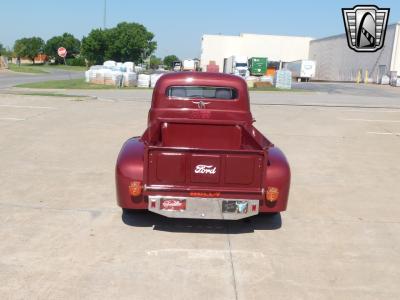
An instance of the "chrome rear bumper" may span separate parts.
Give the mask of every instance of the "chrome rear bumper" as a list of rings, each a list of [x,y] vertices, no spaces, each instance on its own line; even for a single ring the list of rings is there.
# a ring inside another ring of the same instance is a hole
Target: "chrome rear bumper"
[[[259,200],[235,199],[213,198],[185,197],[161,196],[149,196],[148,210],[167,217],[174,218],[212,219],[229,220],[235,220],[245,218],[259,214]],[[169,201],[170,206],[165,209],[164,201]],[[172,202],[176,201],[176,205]]]

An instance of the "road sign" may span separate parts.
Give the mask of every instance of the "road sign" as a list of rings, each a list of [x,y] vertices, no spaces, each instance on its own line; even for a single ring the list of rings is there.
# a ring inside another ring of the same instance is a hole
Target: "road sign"
[[[65,58],[67,55],[67,50],[63,47],[59,47],[57,51],[59,56],[63,58]]]

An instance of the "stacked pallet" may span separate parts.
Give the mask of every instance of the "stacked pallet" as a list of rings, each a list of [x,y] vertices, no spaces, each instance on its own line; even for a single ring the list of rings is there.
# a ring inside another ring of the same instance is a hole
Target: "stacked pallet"
[[[137,86],[141,88],[148,88],[150,85],[150,75],[144,74],[139,74],[138,78],[138,82]]]
[[[133,87],[137,85],[137,74],[134,72],[130,71],[123,73],[123,85],[126,87]]]
[[[218,73],[219,71],[219,65],[216,64],[216,62],[211,60],[210,62],[209,60],[209,64],[206,67],[206,71],[209,72]]]
[[[150,75],[150,85],[153,89],[155,87],[156,83],[158,80],[163,74],[161,73],[159,74],[154,74]]]
[[[276,71],[276,73],[274,79],[274,84],[276,88],[283,89],[291,89],[292,78],[292,74],[291,71],[283,69]]]

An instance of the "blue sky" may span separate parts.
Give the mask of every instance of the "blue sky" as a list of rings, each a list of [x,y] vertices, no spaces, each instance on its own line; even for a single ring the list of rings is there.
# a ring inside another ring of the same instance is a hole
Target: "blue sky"
[[[220,34],[237,35],[241,33],[250,33],[323,37],[343,33],[344,29],[341,13],[341,7],[351,7],[357,4],[374,4],[380,7],[387,7],[391,8],[389,24],[400,21],[400,0],[367,2],[331,0],[320,1],[304,0],[283,1],[261,0],[243,1],[215,0],[187,1],[171,0],[166,1],[158,0],[147,1],[139,0],[107,0],[107,27],[111,27],[123,21],[141,23],[154,33],[158,46],[156,54],[162,57],[169,54],[177,54],[181,59],[199,57],[200,53],[201,38],[203,34]],[[63,1],[47,0],[35,1],[23,0],[21,1],[5,1],[1,3],[0,30],[0,42],[7,46],[12,46],[15,40],[22,37],[39,36],[46,40],[55,35],[69,32],[80,38],[88,34],[91,29],[102,27],[103,23],[104,0],[73,0]]]

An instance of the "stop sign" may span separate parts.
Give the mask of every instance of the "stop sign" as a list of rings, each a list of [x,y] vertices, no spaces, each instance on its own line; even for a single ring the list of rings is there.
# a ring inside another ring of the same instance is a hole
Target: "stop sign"
[[[67,50],[63,47],[58,48],[58,52],[57,50],[59,56],[63,58],[65,58],[67,54]]]

